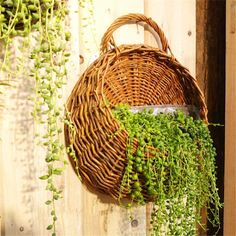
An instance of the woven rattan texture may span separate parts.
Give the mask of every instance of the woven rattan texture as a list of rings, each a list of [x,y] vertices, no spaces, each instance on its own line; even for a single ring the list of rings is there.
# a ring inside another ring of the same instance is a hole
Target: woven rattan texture
[[[79,79],[70,96],[67,103],[67,109],[71,113],[71,117],[76,129],[76,135],[72,137],[70,130],[66,127],[66,137],[67,143],[73,144],[79,164],[79,171],[83,181],[89,186],[96,190],[110,195],[115,198],[119,198],[120,185],[126,162],[126,154],[127,132],[123,130],[121,131],[118,123],[112,114],[112,107],[117,104],[122,103],[126,103],[132,106],[155,105],[169,104],[176,105],[193,105],[199,109],[201,118],[207,120],[207,111],[203,96],[194,78],[190,75],[188,70],[179,63],[174,57],[171,52],[166,39],[163,33],[153,20],[140,14],[130,14],[119,18],[109,27],[102,40],[100,57],[94,62],[87,69]],[[112,34],[116,28],[124,24],[138,22],[145,23],[152,27],[159,36],[162,44],[162,49],[151,47],[147,45],[126,45],[116,46]],[[134,145],[134,150],[138,147],[137,141]]]

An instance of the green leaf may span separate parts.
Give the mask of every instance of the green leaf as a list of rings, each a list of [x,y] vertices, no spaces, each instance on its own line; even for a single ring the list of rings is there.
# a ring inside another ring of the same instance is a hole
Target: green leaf
[[[58,200],[60,196],[56,194],[56,195],[53,196],[53,199]]]
[[[54,227],[53,226],[51,223],[50,225],[48,225],[46,229],[49,230],[50,230]]]
[[[51,176],[47,175],[43,175],[45,176],[41,176],[38,178],[42,180],[46,180]]]
[[[61,175],[61,173],[65,170],[62,168],[57,168],[52,170],[52,174],[57,175]]]

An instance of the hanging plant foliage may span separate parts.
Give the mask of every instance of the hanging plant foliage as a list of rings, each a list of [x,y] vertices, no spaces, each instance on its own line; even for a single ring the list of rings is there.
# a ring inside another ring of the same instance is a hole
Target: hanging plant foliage
[[[57,219],[56,204],[56,200],[62,198],[62,190],[57,185],[57,176],[61,175],[65,169],[67,162],[64,158],[65,150],[64,143],[60,137],[62,130],[62,125],[64,122],[70,125],[70,121],[65,117],[62,98],[62,87],[66,84],[67,74],[66,64],[69,59],[69,43],[71,35],[66,26],[66,17],[68,10],[65,1],[57,0],[0,0],[0,38],[3,51],[0,67],[1,71],[5,71],[7,75],[16,75],[19,69],[24,72],[24,75],[31,77],[35,82],[34,110],[32,114],[34,118],[40,135],[38,139],[40,145],[44,146],[45,154],[45,161],[47,165],[47,172],[40,179],[47,181],[46,190],[48,189],[50,198],[45,202],[50,208],[51,222],[47,227],[48,230],[52,230],[52,235],[56,235],[56,223]],[[16,68],[12,67],[11,62],[11,49],[14,38],[18,38],[23,42],[22,46],[28,50],[27,54],[22,53],[20,58],[14,58],[14,61],[19,62]],[[29,62],[24,65],[24,63],[19,63],[25,60]],[[25,55],[31,55],[26,60]]]
[[[64,21],[67,11],[66,7],[62,4],[56,5],[50,4],[40,13],[44,12],[39,19],[43,19],[42,24],[39,30],[39,35],[37,39],[37,45],[32,52],[31,57],[34,62],[34,65],[31,71],[31,75],[35,80],[35,90],[36,94],[34,102],[35,106],[33,115],[38,124],[40,129],[46,131],[42,135],[44,147],[45,145],[46,155],[45,159],[48,169],[46,175],[41,176],[40,179],[47,181],[46,189],[51,193],[49,198],[45,203],[51,207],[52,220],[47,229],[53,231],[52,235],[56,235],[56,222],[57,220],[56,201],[61,198],[63,190],[58,187],[56,182],[57,176],[61,176],[65,169],[67,162],[64,156],[64,145],[60,138],[62,131],[61,123],[65,121],[62,97],[62,88],[66,83],[67,70],[66,65],[69,56],[70,56],[67,42],[70,40],[70,32],[65,30],[65,23]]]
[[[218,190],[216,186],[216,175],[215,160],[216,152],[206,123],[198,119],[194,119],[180,111],[173,113],[164,113],[153,115],[153,110],[151,109],[134,113],[130,111],[130,107],[126,105],[119,105],[114,109],[113,113],[116,119],[119,120],[121,128],[128,132],[128,137],[126,153],[127,153],[127,161],[120,188],[120,199],[122,199],[123,191],[128,189],[129,198],[134,202],[140,204],[145,204],[146,200],[152,200],[154,204],[151,216],[152,231],[154,235],[197,235],[197,231],[196,224],[201,225],[201,209],[205,207],[212,213],[212,217],[208,218],[215,227],[220,225],[219,218],[219,210],[222,206],[219,199]],[[134,149],[136,141],[139,144]],[[130,202],[127,206],[131,206]]]
[[[42,25],[46,25],[46,16],[51,9],[59,9],[63,5],[62,1],[58,0],[53,1],[53,0],[0,0],[0,40],[2,44],[3,52],[3,59],[0,65],[2,70],[6,70],[8,73],[12,73],[10,64],[11,52],[10,48],[12,41],[14,37],[18,36],[25,37],[24,42],[26,42],[26,39],[32,31],[37,31],[39,32]],[[28,43],[25,47],[29,47]]]

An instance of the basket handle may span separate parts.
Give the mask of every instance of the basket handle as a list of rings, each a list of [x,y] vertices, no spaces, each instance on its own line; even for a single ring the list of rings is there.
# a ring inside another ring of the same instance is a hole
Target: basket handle
[[[137,23],[139,24],[144,22],[145,23],[154,29],[154,30],[158,35],[160,39],[162,46],[162,50],[168,53],[168,49],[171,55],[173,55],[163,31],[161,29],[156,23],[156,22],[142,14],[136,13],[131,13],[126,15],[125,15],[118,18],[112,23],[105,33],[102,39],[101,44],[101,52],[105,53],[104,52],[108,51],[111,46],[117,48],[113,36],[114,31],[119,28],[119,27],[128,23],[132,23],[133,24]]]

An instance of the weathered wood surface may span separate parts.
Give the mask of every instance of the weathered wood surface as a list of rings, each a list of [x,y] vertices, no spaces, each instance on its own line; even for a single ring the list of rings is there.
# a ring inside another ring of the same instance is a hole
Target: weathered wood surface
[[[197,33],[196,38],[196,43],[197,47],[196,54],[196,76],[199,84],[205,96],[208,109],[208,118],[210,122],[216,123],[224,125],[225,121],[225,7],[226,1],[224,0],[219,1],[215,0],[197,0],[196,11],[196,29]],[[217,153],[216,163],[218,167],[217,172],[217,183],[219,190],[219,194],[223,203],[224,199],[224,130],[224,126],[220,127],[211,127],[212,134]],[[221,209],[220,214],[221,224],[222,222],[221,228],[218,233],[218,235],[223,235],[223,209]],[[208,234],[211,235],[218,229],[213,229],[210,224]]]
[[[190,70],[190,73],[195,77],[196,57],[196,0],[182,0],[178,1],[172,0],[145,0],[145,6],[144,10],[145,14],[153,18],[163,30],[167,38],[172,51],[177,60]],[[146,42],[155,46],[156,45],[153,37],[150,33],[146,31],[145,34],[145,40]]]
[[[235,124],[236,118],[236,60],[236,31],[235,27],[236,21],[236,1],[232,0],[228,0],[226,4],[226,106],[225,129],[226,129],[225,136],[225,193],[224,222],[224,235],[230,235],[235,236],[236,234],[236,174],[236,128]]]
[[[31,115],[32,103],[27,99],[32,93],[31,89],[32,83],[24,78],[18,78],[15,82],[13,87],[8,90],[5,96],[5,109],[1,112],[0,123],[0,132],[1,136],[0,147],[0,210],[1,236],[14,236],[18,235],[31,236],[41,236],[48,235],[45,228],[49,222],[48,212],[44,202],[47,198],[44,183],[37,178],[45,171],[43,152],[34,142],[35,127]],[[163,29],[168,39],[174,54],[178,60],[190,69],[191,73],[195,75],[195,0],[138,0],[132,1],[122,0],[118,1],[100,0],[94,0],[94,21],[96,31],[82,29],[83,17],[87,17],[86,8],[80,9],[80,15],[76,12],[78,0],[69,0],[70,8],[70,26],[72,30],[72,43],[71,48],[73,57],[71,57],[68,84],[64,95],[65,101],[79,76],[92,60],[98,56],[100,40],[106,29],[116,17],[133,12],[145,13],[153,18]],[[116,204],[107,197],[100,194],[94,194],[79,182],[70,166],[58,183],[64,188],[64,198],[58,202],[58,235],[108,236],[135,235],[135,236],[148,234],[148,224],[150,217],[150,207],[140,207],[133,210],[133,216],[137,221],[132,224],[129,218],[129,212]],[[115,34],[116,43],[140,43],[144,42],[155,45],[155,44],[140,26],[131,25],[120,28]],[[79,53],[85,58],[84,63],[79,67]]]

